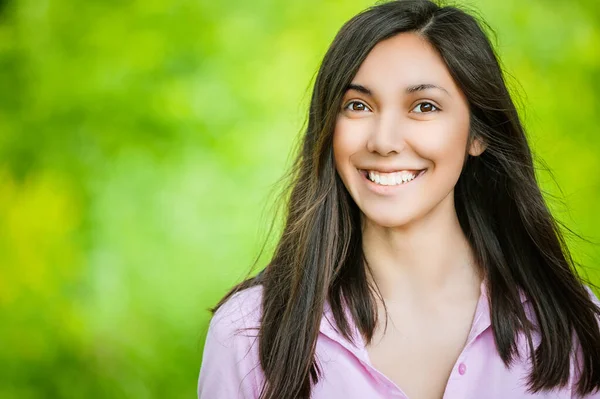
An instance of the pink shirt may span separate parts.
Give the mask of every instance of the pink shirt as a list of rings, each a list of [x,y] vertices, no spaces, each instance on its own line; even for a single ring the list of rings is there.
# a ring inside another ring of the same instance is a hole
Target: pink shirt
[[[205,345],[198,383],[198,399],[258,399],[264,377],[259,364],[256,330],[236,332],[239,328],[259,328],[262,287],[257,286],[236,294],[216,312],[210,323]],[[481,293],[467,342],[453,368],[445,389],[444,399],[472,398],[477,399],[495,399],[548,398],[565,399],[575,397],[573,371],[567,388],[533,395],[526,392],[526,383],[530,362],[525,358],[516,358],[510,369],[506,368],[496,350],[490,320],[490,315],[485,286],[482,282]],[[381,399],[388,398],[409,399],[401,388],[372,366],[363,341],[355,325],[351,325],[358,343],[357,347],[344,338],[332,327],[334,319],[328,304],[326,304],[317,341],[316,355],[323,372],[319,382],[313,387],[311,399]],[[519,353],[526,357],[525,339],[518,339]],[[522,301],[530,318],[534,315],[523,294]],[[600,393],[595,393],[585,398],[600,398]],[[534,334],[534,344],[538,345],[540,338]],[[597,305],[599,300],[589,291]]]

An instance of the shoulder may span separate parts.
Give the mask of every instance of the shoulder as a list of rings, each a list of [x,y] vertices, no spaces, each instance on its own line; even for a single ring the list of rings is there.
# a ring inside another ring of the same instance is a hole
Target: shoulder
[[[225,302],[215,313],[210,322],[205,342],[198,384],[198,398],[217,399],[235,398],[254,399],[258,397],[264,378],[260,365],[258,346],[258,329],[260,325],[261,311],[262,286],[255,286],[236,293]]]
[[[222,334],[230,334],[234,333],[239,329],[253,329],[259,327],[261,315],[262,293],[262,286],[258,285],[238,292],[228,299],[215,313],[210,321],[209,330],[210,331]]]
[[[568,385],[569,390],[574,396],[575,384],[579,381],[584,360],[584,356],[578,335],[573,333],[571,345],[570,365]],[[528,299],[524,301],[524,309],[527,316],[534,328],[532,338],[534,348],[537,348],[543,338],[543,334],[540,330],[540,325],[538,317],[534,309],[533,303]],[[600,328],[600,301],[589,285],[582,283],[585,292],[588,300],[585,308],[589,309],[588,305],[591,303],[593,307],[592,311],[595,315],[596,322],[598,323],[598,328]],[[529,354],[530,347],[522,333],[519,337],[519,352],[524,351],[526,362],[533,362]],[[586,300],[585,295],[582,299]]]
[[[584,286],[588,293],[593,303],[598,307],[600,307],[600,301],[598,297],[592,290],[588,285],[584,285]]]
[[[533,303],[521,292],[522,300],[524,307],[525,312],[530,322],[536,327],[540,326],[534,309]],[[593,291],[588,284],[582,284],[587,294],[589,299],[596,308],[596,313],[600,319],[600,301],[597,295]]]

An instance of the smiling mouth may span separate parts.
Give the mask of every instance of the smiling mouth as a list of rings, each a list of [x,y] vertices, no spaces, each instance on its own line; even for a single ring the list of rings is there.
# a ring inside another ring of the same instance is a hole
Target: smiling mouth
[[[358,169],[363,176],[369,182],[378,186],[401,186],[406,185],[424,174],[427,169],[405,171],[390,173],[385,173]]]

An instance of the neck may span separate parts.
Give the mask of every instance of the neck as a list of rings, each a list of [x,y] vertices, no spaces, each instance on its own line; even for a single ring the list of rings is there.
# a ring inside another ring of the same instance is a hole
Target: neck
[[[409,298],[424,300],[453,296],[461,297],[478,295],[481,278],[479,270],[475,263],[471,247],[462,231],[454,208],[453,195],[451,194],[428,214],[409,225],[397,227],[383,227],[366,220],[363,229],[363,248],[371,273],[370,280],[376,284],[383,298],[387,301],[401,301]]]

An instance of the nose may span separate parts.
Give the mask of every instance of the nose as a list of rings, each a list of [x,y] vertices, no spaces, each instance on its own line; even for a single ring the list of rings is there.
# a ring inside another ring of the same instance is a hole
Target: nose
[[[402,124],[400,119],[394,112],[389,112],[385,114],[381,113],[367,141],[367,150],[373,153],[377,153],[383,156],[388,156],[394,153],[399,153],[405,148],[406,144]]]

